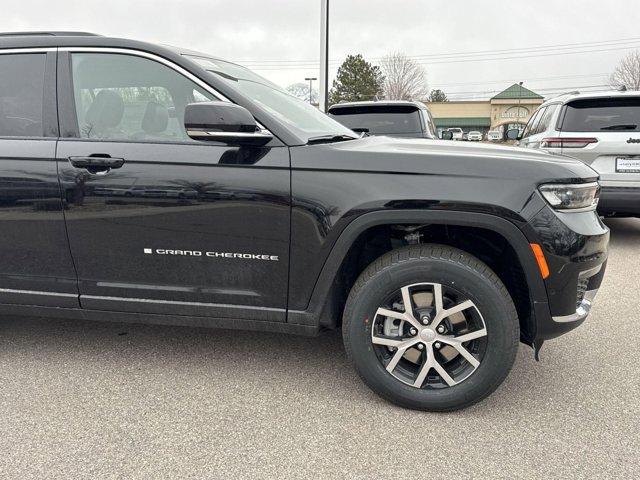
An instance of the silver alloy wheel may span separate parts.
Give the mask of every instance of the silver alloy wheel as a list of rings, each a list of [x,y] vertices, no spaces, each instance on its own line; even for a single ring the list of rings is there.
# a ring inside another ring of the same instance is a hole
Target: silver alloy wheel
[[[463,381],[476,371],[480,364],[487,345],[487,330],[483,317],[474,303],[470,299],[461,300],[461,295],[452,287],[445,287],[437,283],[419,283],[402,287],[385,305],[377,309],[372,326],[372,342],[377,350],[378,357],[388,372],[400,381],[418,388],[453,386]],[[437,372],[429,378],[431,370]]]

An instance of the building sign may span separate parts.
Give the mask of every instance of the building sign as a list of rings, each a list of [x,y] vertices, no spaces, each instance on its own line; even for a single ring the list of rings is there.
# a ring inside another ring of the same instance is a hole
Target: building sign
[[[501,118],[506,120],[507,119],[523,119],[528,117],[530,113],[528,108],[521,106],[513,106],[501,113]]]

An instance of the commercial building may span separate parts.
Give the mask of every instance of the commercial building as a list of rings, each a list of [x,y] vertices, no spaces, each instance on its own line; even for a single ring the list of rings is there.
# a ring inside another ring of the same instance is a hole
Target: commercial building
[[[489,131],[498,131],[503,137],[507,130],[511,128],[523,129],[531,116],[544,101],[543,97],[519,84],[514,84],[490,99],[479,101],[464,101],[426,102],[432,114],[439,135],[448,128],[459,127],[465,132],[474,131],[479,131],[484,134]]]

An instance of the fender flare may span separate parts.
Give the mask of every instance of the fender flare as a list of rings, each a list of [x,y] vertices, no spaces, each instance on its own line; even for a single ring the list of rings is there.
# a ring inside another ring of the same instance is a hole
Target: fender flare
[[[351,246],[361,233],[372,227],[388,224],[434,224],[480,228],[492,231],[503,236],[514,250],[524,271],[530,296],[532,316],[539,312],[539,307],[548,302],[544,281],[539,274],[539,269],[526,236],[515,224],[505,218],[485,213],[442,210],[381,210],[363,214],[352,221],[345,227],[332,247],[314,287],[309,303],[305,311],[289,311],[288,321],[293,323],[314,324],[318,323],[335,278]]]

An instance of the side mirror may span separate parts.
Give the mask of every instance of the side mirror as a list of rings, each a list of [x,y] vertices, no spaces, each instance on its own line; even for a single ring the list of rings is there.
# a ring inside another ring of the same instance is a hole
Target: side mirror
[[[221,142],[237,145],[263,146],[271,140],[273,136],[260,130],[254,118],[248,110],[238,105],[227,102],[214,101],[188,104],[185,110],[184,123],[188,136],[196,140],[205,140]]]
[[[452,140],[453,138],[453,133],[450,131],[443,131],[441,135],[441,138],[444,140]]]
[[[509,140],[520,140],[521,138],[521,133],[519,129],[508,129],[506,133],[506,138]]]

